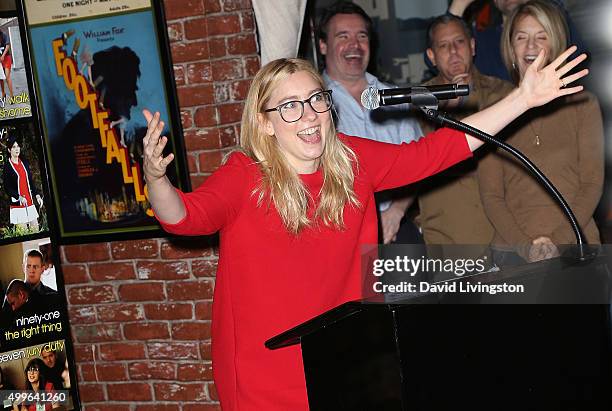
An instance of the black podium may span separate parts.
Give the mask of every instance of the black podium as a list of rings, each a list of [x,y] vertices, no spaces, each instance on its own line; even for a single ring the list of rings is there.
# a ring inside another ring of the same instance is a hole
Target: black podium
[[[604,257],[585,264],[570,265],[558,259],[458,280],[465,282],[525,284],[526,291],[515,301],[505,294],[452,293],[419,295],[403,302],[393,304],[366,300],[346,303],[269,340],[265,345],[273,350],[301,342],[310,410],[364,410],[371,411],[394,410],[612,410],[612,366],[608,268]]]

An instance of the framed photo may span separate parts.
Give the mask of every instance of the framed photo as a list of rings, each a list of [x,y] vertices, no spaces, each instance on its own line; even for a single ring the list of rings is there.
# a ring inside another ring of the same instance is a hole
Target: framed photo
[[[0,244],[49,235],[49,227],[47,215],[46,178],[40,137],[35,131],[34,124],[30,121],[25,122],[0,122]]]
[[[0,371],[2,382],[0,389],[0,409],[12,409],[15,404],[27,404],[26,398],[22,398],[23,393],[31,390],[34,383],[43,384],[43,391],[58,394],[47,405],[28,400],[37,407],[27,409],[46,409],[60,407],[65,410],[80,409],[77,389],[73,349],[71,342],[63,278],[55,263],[57,259],[54,254],[56,247],[48,237],[34,240],[24,241],[0,246],[0,328],[2,332],[0,336]]]
[[[25,63],[19,24],[16,11],[4,11],[0,13],[0,125],[11,120],[21,118],[28,118],[32,116],[30,101],[30,92],[28,86]]]
[[[33,114],[30,99],[32,95],[27,54],[24,50],[18,14],[13,4],[13,8],[0,11],[0,244],[5,244],[49,236],[47,178],[42,143],[36,120]]]
[[[184,190],[189,189],[182,134],[165,24],[161,2],[149,0],[79,1],[68,2],[61,0],[22,0],[20,4],[26,26],[35,89],[47,156],[50,179],[55,204],[59,239],[64,244],[162,235],[147,198],[147,190],[142,171],[143,138],[146,132],[146,122],[141,112],[145,108],[160,112],[166,123],[164,134],[170,139],[164,154],[175,153],[175,159],[169,167],[168,174],[174,185]]]

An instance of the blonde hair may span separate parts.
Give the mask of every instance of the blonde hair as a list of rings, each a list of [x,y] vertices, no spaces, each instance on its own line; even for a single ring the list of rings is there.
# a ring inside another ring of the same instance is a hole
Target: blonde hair
[[[537,20],[542,26],[547,34],[551,47],[550,55],[547,56],[547,63],[553,60],[563,52],[567,47],[568,37],[568,30],[566,21],[560,9],[548,1],[538,0],[531,0],[519,6],[518,6],[509,18],[505,25],[502,33],[501,46],[501,51],[503,62],[514,81],[518,83],[520,79],[518,68],[514,63],[515,58],[512,45],[512,40],[516,25],[520,20],[526,16],[530,16]]]
[[[306,71],[323,88],[324,83],[322,78],[309,62],[299,59],[278,59],[267,64],[256,74],[248,93],[241,121],[240,144],[244,153],[256,161],[259,166],[263,176],[261,183],[252,193],[258,196],[259,206],[266,198],[273,203],[288,231],[293,234],[297,234],[317,221],[322,221],[324,225],[344,229],[343,212],[345,205],[360,206],[353,188],[354,172],[357,162],[354,152],[339,139],[332,120],[326,133],[325,146],[319,163],[323,173],[323,184],[319,194],[319,203],[312,219],[308,217],[308,208],[314,201],[297,173],[290,165],[280,148],[275,137],[265,133],[260,117],[270,115],[263,112],[274,90],[278,88],[280,83],[296,72]],[[329,112],[324,114],[332,116]]]

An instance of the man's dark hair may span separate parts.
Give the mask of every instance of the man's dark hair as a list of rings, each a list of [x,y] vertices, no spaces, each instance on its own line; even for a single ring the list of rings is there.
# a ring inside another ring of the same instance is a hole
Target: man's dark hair
[[[460,25],[469,40],[472,38],[472,32],[466,22],[461,18],[457,16],[450,14],[445,14],[435,18],[431,23],[428,28],[427,33],[427,44],[430,49],[433,45],[433,33],[436,28],[441,25],[449,24],[454,22]]]
[[[30,295],[30,290],[26,283],[18,279],[13,279],[7,288],[6,295],[17,296],[20,291],[25,293],[26,295]]]
[[[359,6],[349,1],[342,0],[334,3],[330,6],[324,9],[319,21],[317,28],[317,38],[327,43],[328,28],[330,20],[337,14],[356,14],[362,17],[366,23],[368,34],[372,38],[372,20],[368,14]]]
[[[44,259],[43,255],[40,251],[35,249],[32,249],[27,252],[26,257],[39,257],[41,261],[41,264],[44,264]]]

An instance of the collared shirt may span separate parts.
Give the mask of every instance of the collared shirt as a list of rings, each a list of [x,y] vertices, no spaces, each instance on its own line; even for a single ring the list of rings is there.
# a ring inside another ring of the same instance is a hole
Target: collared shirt
[[[337,113],[337,122],[336,126],[338,131],[348,135],[363,137],[383,142],[398,144],[417,140],[423,135],[415,115],[410,109],[410,104],[405,104],[390,106],[383,106],[376,110],[368,110],[362,107],[339,82],[331,79],[325,71],[323,76],[328,88],[333,91],[334,106]],[[392,87],[380,81],[373,75],[365,73],[368,85],[377,89],[387,89]]]

